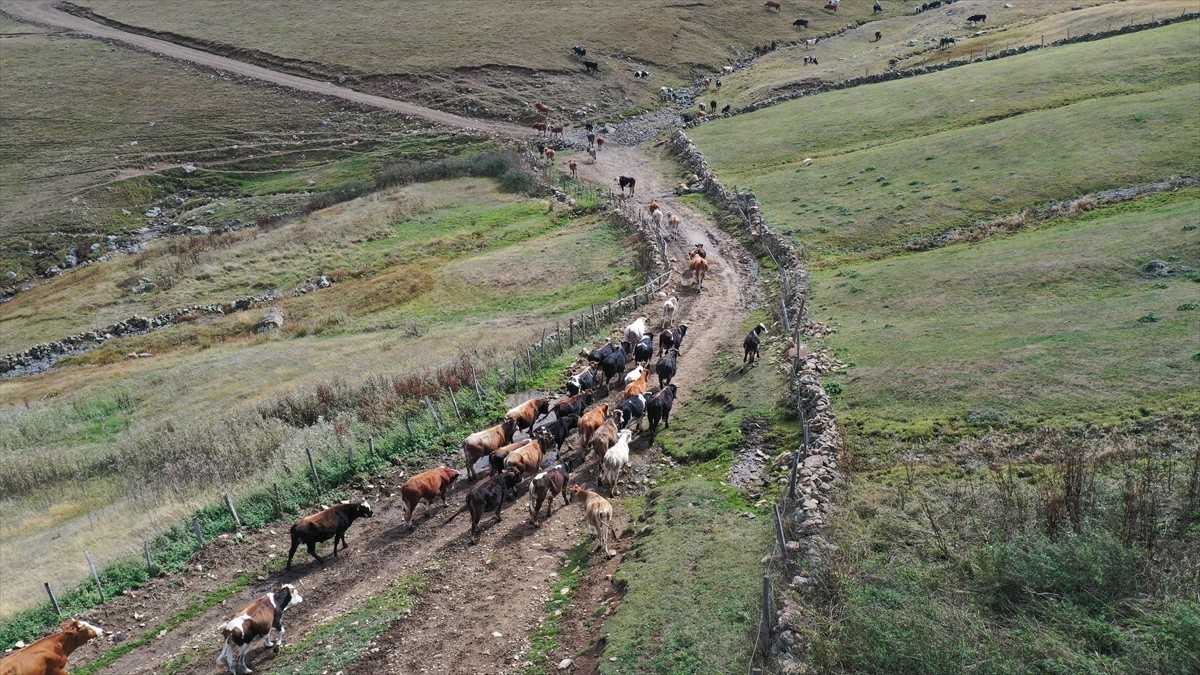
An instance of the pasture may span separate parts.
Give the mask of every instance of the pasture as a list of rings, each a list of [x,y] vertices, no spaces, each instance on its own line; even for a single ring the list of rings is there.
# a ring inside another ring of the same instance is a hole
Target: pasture
[[[176,268],[170,242],[156,242],[141,261],[128,255],[69,274],[20,296],[6,305],[4,334],[13,346],[101,321],[98,317],[125,315],[272,288],[288,289],[304,278],[327,273],[338,280],[332,287],[280,300],[286,324],[278,335],[256,335],[252,329],[265,308],[119,340],[76,357],[51,374],[2,382],[5,425],[0,455],[5,479],[5,562],[9,569],[29,569],[22,556],[53,549],[62,565],[43,568],[67,578],[81,575],[82,546],[100,557],[129,543],[125,535],[106,543],[116,531],[146,533],[195,507],[199,488],[210,494],[214,475],[235,492],[241,485],[219,465],[233,461],[218,448],[202,460],[160,446],[147,463],[144,446],[166,425],[201,436],[216,423],[236,431],[241,448],[296,447],[305,434],[253,420],[255,405],[288,392],[335,380],[356,381],[376,374],[425,371],[455,360],[463,353],[486,354],[530,338],[537,326],[613,295],[632,281],[633,255],[624,248],[624,237],[596,217],[547,210],[546,202],[500,192],[490,179],[459,179],[390,190],[333,207],[269,231],[248,231],[224,245],[206,249],[183,265],[175,286],[144,298],[122,292],[116,283],[141,269]],[[5,614],[27,601],[40,583],[16,573],[5,576]],[[125,360],[125,353],[150,352],[154,358]],[[131,502],[147,506],[129,512]]]

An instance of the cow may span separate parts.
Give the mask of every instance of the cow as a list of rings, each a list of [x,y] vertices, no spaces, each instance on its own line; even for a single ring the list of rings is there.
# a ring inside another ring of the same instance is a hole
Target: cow
[[[593,132],[589,131],[586,136],[588,143],[589,148],[595,144],[596,136]]]
[[[617,534],[612,528],[611,522],[613,512],[611,504],[599,494],[585,489],[577,485],[570,487],[571,503],[583,504],[589,529],[598,541],[598,548],[603,550],[606,558],[611,558],[616,553],[608,548],[608,538],[610,531],[614,540],[618,538]]]
[[[659,420],[663,422],[664,428],[669,428],[669,417],[677,392],[677,385],[669,384],[660,389],[660,391],[647,402],[647,416],[649,420],[649,430],[652,437],[656,433]]]
[[[884,12],[880,0],[875,0],[873,7],[873,15]]]
[[[551,163],[553,163],[555,156],[556,152],[553,148],[547,147],[544,150],[545,158]]]
[[[648,210],[652,213],[657,211],[661,209],[661,206],[657,200],[652,198],[648,206]]]
[[[640,316],[624,329],[624,340],[632,346],[641,340],[641,338],[647,333],[646,317]]]
[[[709,107],[710,110],[714,115],[717,111],[717,100],[710,100]]]
[[[626,189],[628,187],[630,196],[634,195],[636,184],[636,180],[634,177],[620,176],[616,179],[623,197]],[[599,145],[600,138],[598,138],[597,140]]]
[[[642,372],[639,378],[627,384],[624,391],[624,397],[629,397],[646,393],[648,386],[648,378],[650,371],[648,367],[645,367]]]
[[[554,125],[549,128],[552,136],[556,136],[560,138],[565,138],[565,127],[562,125]]]
[[[568,161],[568,167],[570,175],[572,179],[577,179],[577,163],[573,158]]]
[[[818,59],[816,57],[808,56],[803,57],[803,62],[805,66],[810,65],[819,65]]]
[[[572,48],[572,50],[576,55],[581,57],[586,56],[587,50],[581,46],[577,45]]]
[[[878,30],[876,30],[874,34],[874,41],[877,42],[881,40],[882,36],[882,32]]]
[[[540,114],[546,115],[553,110],[545,104],[541,102],[535,102],[534,107]]]
[[[633,358],[635,362],[639,362],[647,364],[654,354],[654,338],[653,334],[648,332],[643,337],[634,347],[633,352]]]
[[[543,121],[538,121],[531,125],[535,130],[539,131],[539,135],[546,133],[547,129],[547,124]],[[539,148],[539,154],[544,153],[544,146]]]
[[[624,376],[624,384],[627,385],[639,379],[641,379],[644,373],[647,369],[643,366],[639,364],[627,374]]]
[[[443,505],[447,505],[447,496],[454,483],[461,474],[456,470],[441,466],[418,474],[407,480],[401,487],[400,492],[406,507],[405,522],[409,527],[413,527],[413,517],[416,507],[422,502],[432,505],[434,499],[440,497]]]
[[[680,227],[682,222],[680,217],[672,212],[667,212],[667,222],[671,238],[678,238]]]
[[[708,272],[709,266],[704,256],[695,252],[693,252],[689,260],[688,268],[693,274],[698,289],[702,289],[703,281]]]
[[[598,63],[591,61],[586,60],[582,62],[588,73],[593,73],[598,72]]]
[[[655,210],[651,212],[651,219],[656,229],[656,230],[661,229],[662,225],[665,220],[665,214],[660,210]]]
[[[624,428],[628,427],[631,422],[636,419],[638,423],[638,430],[642,430],[642,423],[645,412],[645,395],[641,394],[626,399],[619,404],[616,409],[621,415],[620,427]]]
[[[515,470],[523,477],[531,477],[539,472],[541,463],[544,458],[544,453],[542,445],[538,440],[533,440],[509,453],[504,460],[504,471]]]
[[[529,496],[529,509],[532,523],[536,527],[540,527],[539,516],[543,502],[546,502],[546,516],[550,517],[554,500],[560,493],[564,500],[564,506],[571,504],[567,489],[570,478],[571,462],[564,462],[536,475],[530,483]]]
[[[728,104],[721,109],[721,113],[722,115],[726,115],[730,113],[731,106],[732,105]]]
[[[722,69],[725,74],[730,74],[734,73],[735,69],[733,66],[724,66]]]
[[[987,16],[983,14],[976,14],[968,17],[967,21],[972,24],[981,23],[986,23]]]
[[[580,448],[586,450],[593,434],[602,426],[607,418],[609,409],[609,404],[603,403],[579,417],[578,424],[578,431],[580,438]]]
[[[640,70],[634,71],[633,76],[638,79],[646,79],[650,78],[651,74],[649,71]]]
[[[678,302],[677,297],[672,296],[663,303],[663,310],[662,327],[666,328],[669,324],[678,308]]]
[[[67,662],[70,654],[91,639],[102,637],[104,633],[103,629],[86,621],[78,619],[68,619],[59,624],[59,631],[40,639],[25,647],[0,659],[0,672],[4,675],[65,675]]]
[[[466,502],[462,508],[446,520],[447,524],[465,511],[470,511],[472,522],[470,532],[470,540],[472,544],[478,542],[478,524],[483,514],[488,511],[494,510],[497,522],[501,520],[501,511],[508,491],[520,483],[520,473],[516,470],[506,470],[500,474],[486,478],[471,488],[466,497]]]
[[[781,4],[776,0],[767,0],[763,6],[768,10],[772,9],[777,12],[781,11]]]
[[[613,353],[621,348],[610,341],[603,346],[591,352],[582,352],[581,355],[586,357],[590,363],[600,363]]]
[[[587,153],[590,159],[590,164],[596,164],[596,158],[597,148],[589,146],[587,149]]]
[[[939,44],[939,48],[948,46],[956,44],[956,39],[952,37],[941,37]]]
[[[527,400],[523,403],[508,410],[504,419],[513,419],[515,423],[515,431],[521,431],[531,429],[537,420],[548,413],[550,408],[550,397],[540,397]]]
[[[792,27],[795,28],[803,28],[807,29],[809,25],[809,20],[805,19],[798,19],[793,22]]]
[[[530,443],[534,439],[528,438],[501,447],[489,455],[490,475],[495,475],[502,472],[505,467],[505,460],[510,453]]]
[[[224,662],[233,675],[252,672],[246,663],[246,656],[253,641],[260,637],[264,637],[266,646],[273,647],[277,651],[283,646],[285,633],[281,620],[284,611],[302,602],[303,598],[292,584],[283,584],[278,590],[260,597],[237,613],[222,628],[224,645],[217,659],[218,663]],[[278,640],[272,644],[270,637],[272,629],[278,632]]]
[[[596,141],[596,148],[597,152],[602,150],[604,144],[605,144],[606,140],[604,136],[597,136]]]
[[[586,449],[596,455],[598,460],[602,463],[603,458],[608,449],[616,442],[620,431],[619,414],[614,410],[612,414],[604,420],[603,424],[591,435]]]
[[[661,355],[655,367],[656,373],[659,379],[659,383],[660,389],[666,385],[670,384],[677,371],[677,363],[679,352],[678,348],[673,348]]]
[[[334,538],[333,556],[338,558],[338,548],[339,542],[346,549],[345,532],[358,517],[373,517],[373,511],[365,498],[362,502],[338,504],[306,517],[293,524],[290,530],[291,544],[286,569],[291,570],[293,557],[300,544],[305,543],[309,554],[319,562],[325,562],[315,551],[316,544]]]
[[[659,338],[660,356],[670,349],[680,347],[687,331],[687,324],[679,324],[676,328],[665,330],[660,334]]]
[[[825,10],[837,13],[840,2],[837,0],[832,0],[824,6]]]
[[[744,341],[744,356],[743,363],[753,364],[759,355],[760,341],[760,336],[767,332],[765,325],[761,323],[748,333]]]
[[[584,371],[569,378],[566,385],[567,392],[569,396],[573,396],[583,391],[590,390],[596,386],[596,378],[598,371],[596,364],[592,364]]]
[[[616,443],[606,451],[600,469],[600,474],[597,479],[597,486],[606,483],[610,486],[610,496],[616,496],[616,484],[619,479],[620,472],[629,464],[630,450],[629,442],[633,432],[626,429],[620,432]]]
[[[614,375],[623,374],[627,362],[625,350],[618,348],[601,362],[601,366],[604,377],[604,381],[606,388]]]
[[[516,421],[512,419],[506,419],[497,425],[470,435],[464,439],[461,446],[467,466],[466,471],[469,479],[474,480],[476,476],[474,465],[480,458],[490,454],[502,446],[511,443],[516,429]]]
[[[560,400],[555,403],[552,409],[556,418],[560,418],[570,415],[580,416],[589,404],[590,405],[594,400],[590,392],[583,391],[575,395]]]
[[[557,455],[561,455],[562,446],[570,432],[578,426],[579,415],[572,414],[557,419],[553,422],[541,425],[533,431],[533,436],[541,442],[544,448],[548,449],[553,443]]]

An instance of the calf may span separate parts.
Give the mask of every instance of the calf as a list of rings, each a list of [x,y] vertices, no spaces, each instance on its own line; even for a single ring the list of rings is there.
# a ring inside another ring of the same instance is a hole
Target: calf
[[[677,371],[677,361],[679,354],[678,348],[672,348],[661,355],[656,365],[655,370],[659,380],[660,389],[665,386],[670,384]]]
[[[504,419],[512,419],[515,423],[515,430],[520,431],[531,429],[536,421],[549,412],[550,397],[540,397],[538,398],[530,399],[523,403],[508,410]]]
[[[552,109],[547,105],[541,102],[536,102],[534,105],[535,110],[540,113],[544,115],[548,114]]]
[[[468,478],[473,480],[476,476],[474,465],[480,458],[490,454],[503,445],[511,443],[516,427],[516,421],[510,418],[505,418],[500,424],[470,435],[463,442],[461,447],[467,464],[466,470]]]
[[[447,519],[447,524],[464,511],[470,511],[472,522],[470,532],[471,543],[476,543],[478,539],[478,525],[483,513],[494,510],[497,522],[501,520],[501,510],[508,491],[520,483],[520,473],[516,470],[506,470],[500,474],[486,478],[471,488],[466,497],[466,502],[462,508]]]
[[[561,418],[572,415],[578,416],[582,414],[586,407],[593,402],[593,398],[590,392],[585,391],[575,395],[561,400],[556,403],[553,408],[556,418]]]
[[[619,423],[619,416],[615,410],[612,416],[608,417],[604,422],[590,437],[587,447],[598,459],[601,463],[606,452],[616,441],[620,432]]]
[[[642,422],[646,407],[644,394],[640,394],[626,399],[617,406],[617,412],[621,414],[621,427],[626,428],[635,418],[638,423],[638,430],[640,431],[642,427]]]
[[[624,393],[626,398],[646,393],[648,386],[648,377],[650,372],[648,367],[644,367],[640,377],[632,382],[627,384]]]
[[[589,366],[586,370],[569,378],[566,387],[569,396],[573,396],[583,391],[590,390],[596,386],[596,378],[598,371],[597,366],[593,364]]]
[[[602,464],[600,474],[597,480],[598,485],[606,483],[610,486],[610,495],[615,496],[616,492],[615,487],[620,473],[629,462],[630,451],[629,442],[633,432],[626,429],[620,432],[616,443],[606,451]]]
[[[731,106],[732,105],[728,104],[721,109],[721,114],[726,115],[730,113]]]
[[[548,161],[552,163],[555,157],[556,151],[552,148],[548,147],[544,149],[544,153],[545,157]]]
[[[793,28],[803,28],[807,29],[809,25],[809,20],[805,19],[797,19],[792,24]]]
[[[610,355],[619,349],[618,345],[610,342],[591,352],[582,352],[581,355],[586,357],[589,362],[598,363],[602,362]]]
[[[648,332],[641,339],[633,348],[633,357],[635,362],[648,363],[654,353],[654,349],[653,334]]]
[[[612,377],[623,373],[627,362],[625,353],[623,349],[618,349],[606,357],[601,363],[605,386],[607,387]]]
[[[660,419],[663,423],[664,428],[669,428],[669,417],[677,392],[677,386],[673,384],[667,384],[647,403],[647,416],[649,420],[649,430],[652,437],[656,432]]]
[[[748,334],[744,340],[744,355],[743,364],[748,363],[753,364],[759,355],[760,340],[760,336],[767,332],[765,325],[760,323]]]
[[[873,15],[884,12],[882,6],[879,0],[875,0],[873,8]]]
[[[636,178],[624,176],[619,176],[616,180],[623,196],[626,188],[628,188],[630,196],[634,195],[636,183]],[[597,140],[598,147],[603,144],[600,137]]]
[[[582,62],[588,73],[593,73],[598,72],[598,63],[591,61],[586,60]]]
[[[359,503],[348,503],[338,504],[297,521],[290,529],[291,544],[286,568],[290,570],[294,554],[302,542],[306,545],[308,553],[319,562],[325,562],[315,551],[316,544],[334,538],[333,556],[338,558],[338,548],[339,542],[346,549],[345,532],[358,517],[373,517],[373,511],[366,499]]]
[[[804,65],[819,65],[818,59],[816,57],[806,56],[802,58]]]
[[[603,403],[581,416],[577,426],[580,439],[580,449],[586,451],[589,442],[593,433],[603,425],[609,410],[609,404]]]
[[[252,641],[263,636],[267,647],[274,647],[276,651],[283,645],[285,630],[281,622],[283,611],[302,602],[303,598],[292,584],[283,584],[277,591],[262,596],[240,611],[222,627],[224,645],[217,659],[218,663],[225,662],[232,674],[252,672],[246,663],[246,656]],[[274,644],[270,639],[271,630],[278,631],[278,639]]]
[[[489,455],[490,475],[495,475],[502,472],[505,467],[505,460],[510,453],[530,443],[534,439],[529,438],[503,446]]]
[[[663,305],[663,310],[662,327],[665,328],[669,325],[678,307],[678,301],[676,297],[672,296],[665,301]]]
[[[764,4],[764,8],[769,9],[773,9],[778,12],[781,10],[781,4],[776,0],[767,0]]]
[[[876,30],[874,34],[874,41],[879,42],[877,41],[881,41],[882,35],[881,31]]]
[[[646,317],[642,316],[637,319],[626,327],[624,331],[624,340],[631,345],[637,344],[647,332]]]
[[[596,150],[601,151],[606,141],[605,136],[597,136],[596,141]],[[631,178],[631,193],[632,195],[632,183],[633,179]]]
[[[583,504],[589,530],[598,540],[598,548],[602,549],[607,558],[611,558],[616,553],[608,548],[608,537],[611,531],[613,539],[617,539],[617,533],[611,530],[611,523],[613,511],[610,503],[597,493],[586,490],[580,486],[575,485],[570,487],[571,503]]]
[[[510,452],[504,460],[504,470],[517,470],[522,477],[530,477],[539,472],[541,463],[544,457],[543,445],[536,439]]]
[[[60,623],[58,632],[42,638],[0,659],[0,672],[4,675],[65,675],[67,662],[71,653],[91,639],[102,637],[104,632],[101,628],[80,619],[71,619]]]
[[[968,17],[967,21],[972,24],[981,23],[986,23],[986,15],[982,14],[976,14]]]
[[[651,219],[656,229],[661,228],[665,219],[664,213],[660,210],[655,210],[651,212]]]
[[[626,375],[624,379],[624,384],[628,385],[637,380],[641,379],[646,369],[642,365],[638,365]]]
[[[577,45],[571,48],[576,55],[581,57],[586,56],[587,51],[584,47]]]
[[[530,485],[529,496],[529,509],[532,523],[536,527],[540,527],[539,516],[543,502],[546,502],[546,517],[550,516],[554,499],[561,494],[564,500],[564,506],[570,504],[567,488],[570,477],[570,462],[565,462],[557,465],[546,471],[540,473],[534,477]]]
[[[678,237],[681,224],[681,218],[672,212],[667,212],[667,222],[670,236],[674,238]]]
[[[453,484],[461,474],[456,470],[441,466],[418,474],[412,477],[401,486],[401,496],[406,506],[405,523],[411,528],[413,524],[413,515],[417,506],[422,502],[432,505],[433,499],[440,497],[444,506],[447,502],[446,497]]]
[[[675,328],[663,331],[659,336],[660,356],[672,348],[680,348],[688,328],[685,324],[681,324]]]
[[[568,167],[570,175],[572,179],[577,179],[577,170],[578,166],[577,162],[573,159],[568,161]]]
[[[577,428],[579,416],[574,414],[561,417],[550,423],[542,425],[533,432],[534,437],[538,439],[547,450],[552,443],[555,447],[556,454],[561,455],[562,446],[571,431]]]
[[[597,148],[589,146],[587,149],[587,153],[590,159],[590,164],[596,164],[596,156]]]

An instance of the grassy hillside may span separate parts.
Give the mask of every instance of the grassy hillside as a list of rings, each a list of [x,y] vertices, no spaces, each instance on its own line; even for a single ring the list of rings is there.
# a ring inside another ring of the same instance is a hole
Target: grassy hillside
[[[1142,265],[1155,258],[1190,268],[1200,267],[1200,240],[1195,229],[1200,211],[1200,191],[1193,189],[1100,209],[1082,216],[1007,237],[860,264],[813,275],[818,313],[840,327],[833,341],[841,359],[856,364],[841,381],[840,412],[864,431],[900,435],[961,432],[975,426],[1015,424],[1029,426],[1075,421],[1106,422],[1143,410],[1170,408],[1200,410],[1195,384],[1199,377],[1200,311],[1192,310],[1200,300],[1200,278],[1156,278],[1142,272]]]

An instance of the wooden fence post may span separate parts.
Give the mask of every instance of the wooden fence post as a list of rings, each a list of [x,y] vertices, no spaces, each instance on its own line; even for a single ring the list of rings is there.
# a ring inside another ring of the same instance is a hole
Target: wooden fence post
[[[61,615],[61,611],[57,600],[50,586],[49,582],[44,582],[44,587],[48,595],[54,609],[56,616]]]
[[[457,418],[460,424],[463,420],[460,410],[458,406],[455,394],[452,388],[448,386],[447,389]]]
[[[540,346],[541,357],[544,359],[546,354],[545,353],[546,332],[546,328],[543,328],[541,341]]]
[[[368,444],[369,454],[374,457],[376,453],[374,440],[373,435],[368,437]]]
[[[354,451],[353,442],[347,446],[347,460],[349,465],[353,470],[354,462]]]
[[[275,499],[276,497],[276,505],[277,517],[281,517],[284,511],[282,495],[278,483],[273,484]]]
[[[770,583],[770,578],[764,575],[762,589],[762,611],[760,629],[762,635],[761,641],[764,646],[764,653],[769,653],[769,647],[771,620]]]
[[[569,334],[570,346],[573,347],[575,343],[575,323],[573,317],[569,321]]]
[[[310,448],[306,447],[305,450],[308,461],[313,478],[314,484],[319,492],[320,490],[319,477]]]
[[[411,413],[408,411],[406,411],[404,417],[404,422],[406,429],[408,441],[412,441],[413,437],[410,420]]]
[[[424,401],[428,408],[434,420],[439,432],[440,433],[444,432],[444,427],[439,417],[436,412],[435,408],[431,399],[429,396],[425,396]]]
[[[779,509],[778,503],[774,503],[773,508],[775,531],[780,551],[781,559],[781,563],[786,574],[788,563],[786,544],[786,538],[783,529],[781,515]]]
[[[233,502],[228,493],[224,493],[222,496],[225,503],[234,520],[237,529],[241,529],[243,527]]]
[[[514,391],[519,391],[519,379],[518,374],[519,362],[519,358],[513,358],[513,369]]]
[[[153,577],[153,564],[149,542],[147,540],[143,540],[143,549],[147,567],[147,573],[148,577]]]
[[[472,379],[472,383],[479,402],[483,403],[483,394],[482,389],[477,379],[473,363],[473,361],[469,361],[469,366]]]
[[[206,544],[198,516],[193,519],[193,525],[194,533],[200,546],[202,547]]]

